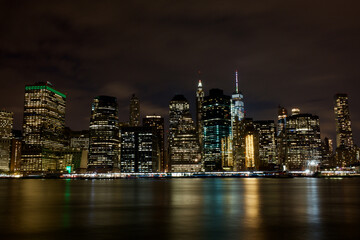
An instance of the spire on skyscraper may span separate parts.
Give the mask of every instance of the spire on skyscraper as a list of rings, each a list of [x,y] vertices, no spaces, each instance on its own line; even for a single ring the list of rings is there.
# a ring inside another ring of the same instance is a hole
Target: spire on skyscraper
[[[238,70],[235,71],[236,81],[236,93],[239,93],[239,89],[238,78]]]

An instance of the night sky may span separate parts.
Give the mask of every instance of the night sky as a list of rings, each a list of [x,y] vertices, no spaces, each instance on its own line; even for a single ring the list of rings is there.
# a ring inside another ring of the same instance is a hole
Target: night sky
[[[299,107],[303,113],[312,113],[320,116],[322,136],[335,137],[335,125],[333,109],[333,95],[339,92],[349,93],[350,109],[355,142],[360,143],[360,94],[360,18],[358,1],[316,1],[312,0],[232,1],[219,0],[137,1],[73,1],[16,1],[9,1],[0,1],[0,108],[15,112],[15,128],[21,129],[24,94],[24,85],[40,81],[49,81],[59,90],[68,94],[66,124],[74,130],[88,129],[92,97],[99,95],[117,96],[119,103],[120,120],[127,121],[130,95],[134,93],[140,97],[142,114],[161,114],[167,118],[169,101],[176,94],[184,94],[190,102],[193,112],[199,69],[206,93],[213,87],[222,88],[228,95],[234,91],[234,70],[239,69],[240,89],[244,93],[247,116],[257,120],[276,119],[278,104],[288,108]]]

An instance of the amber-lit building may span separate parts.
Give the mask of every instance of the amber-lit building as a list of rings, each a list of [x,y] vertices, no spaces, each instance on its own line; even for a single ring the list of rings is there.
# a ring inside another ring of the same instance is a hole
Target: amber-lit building
[[[66,94],[59,91],[49,82],[39,82],[34,84],[25,86],[24,116],[23,121],[23,142],[21,166],[21,171],[26,172],[54,172],[63,171],[59,167],[59,158],[57,151],[61,150],[65,144],[64,136],[65,118]]]
[[[302,114],[298,112],[286,118],[286,126],[285,130],[286,142],[286,158],[285,162],[287,169],[294,170],[303,170],[307,169],[311,165],[320,165],[322,158],[322,146],[320,134],[320,128],[319,117],[315,115],[309,114]]]
[[[164,142],[164,118],[160,116],[154,115],[150,116],[146,116],[143,120],[143,126],[146,127],[151,127],[155,133],[156,134],[156,138],[158,142],[159,150],[158,152],[160,161],[160,171],[163,172],[167,170],[167,165],[168,165],[165,161]]]
[[[0,110],[0,171],[10,171],[9,164],[10,166],[11,148],[12,135],[13,121],[13,113],[8,111]]]
[[[335,102],[334,107],[336,127],[336,154],[337,166],[344,166],[355,163],[357,160],[357,149],[354,145],[354,141],[353,139],[351,123],[349,107],[348,98],[348,94],[336,94],[334,98]]]

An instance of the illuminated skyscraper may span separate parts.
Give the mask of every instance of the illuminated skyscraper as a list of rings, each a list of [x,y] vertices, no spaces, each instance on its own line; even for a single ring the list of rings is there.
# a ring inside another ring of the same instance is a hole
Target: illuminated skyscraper
[[[138,98],[133,94],[131,99],[130,102],[130,116],[129,123],[130,121],[130,126],[140,126],[140,102]]]
[[[254,121],[254,125],[257,132],[259,136],[259,151],[260,167],[264,167],[265,168],[270,164],[275,164],[276,162],[276,146],[275,137],[276,133],[275,128],[275,124],[273,120],[267,120],[263,121]]]
[[[89,131],[89,152],[88,169],[91,171],[101,172],[116,171],[119,169],[120,145],[119,132],[118,109],[117,99],[115,97],[105,96],[99,96],[94,98],[92,106]]]
[[[203,112],[202,108],[204,97],[204,93],[201,80],[199,80],[196,95],[196,132],[198,139],[198,143],[199,141],[200,148],[202,148],[203,136],[203,129],[202,110]]]
[[[249,118],[245,118],[239,122],[236,118],[234,125],[235,133],[233,137],[234,155],[234,170],[238,171],[241,170],[259,170],[260,166],[259,149],[259,133],[254,125],[253,119]]]
[[[322,157],[322,145],[320,135],[320,130],[319,117],[315,115],[307,114],[303,114],[297,113],[297,114],[286,117],[286,158],[285,163],[288,169],[293,170],[302,170],[306,169],[311,165],[316,165],[320,164]]]
[[[337,144],[336,152],[337,166],[345,166],[352,163],[356,162],[357,157],[356,156],[356,149],[354,146],[351,124],[350,113],[349,109],[348,96],[347,94],[336,94],[334,98],[335,100],[335,104],[334,108],[336,125],[336,146]]]
[[[230,97],[223,94],[223,91],[219,89],[211,89],[208,96],[204,96],[203,109],[203,113],[204,141],[203,139],[204,147],[203,149],[204,153],[203,163],[205,171],[222,171],[222,163],[221,142],[223,138],[230,136],[231,130],[231,118],[230,101]]]
[[[243,99],[243,95],[239,90],[238,76],[238,72],[236,69],[235,76],[235,92],[236,93],[232,94],[231,103],[231,122],[234,123],[236,117],[240,122],[245,116],[244,103]]]
[[[153,127],[121,127],[121,172],[132,173],[143,173],[158,172],[160,169],[160,155],[158,154],[159,148],[157,137],[157,133]]]
[[[150,116],[146,116],[143,120],[143,126],[146,127],[152,127],[156,135],[156,140],[158,141],[159,151],[158,151],[160,162],[160,171],[163,172],[167,169],[166,167],[167,163],[165,161],[164,142],[164,118],[160,116],[154,115]]]
[[[14,113],[1,110],[0,111],[0,172],[3,171],[9,171],[10,163],[10,159],[12,135],[13,121],[13,114]]]
[[[335,97],[335,106],[334,106],[336,125],[336,141],[337,147],[353,148],[354,144],[353,140],[351,124],[350,115],[349,109],[348,98],[347,94],[336,94]]]
[[[200,149],[193,120],[189,114],[182,116],[179,122],[178,127],[173,137],[169,154],[170,154],[171,164],[171,172],[197,172],[201,170],[201,160]]]
[[[59,166],[59,158],[56,152],[64,147],[65,142],[64,138],[65,118],[66,95],[56,90],[52,84],[48,82],[39,82],[32,85],[26,85],[25,90],[24,117],[23,120],[23,140],[24,144],[22,154],[21,170],[25,172],[41,172],[48,171],[53,172],[62,170]]]

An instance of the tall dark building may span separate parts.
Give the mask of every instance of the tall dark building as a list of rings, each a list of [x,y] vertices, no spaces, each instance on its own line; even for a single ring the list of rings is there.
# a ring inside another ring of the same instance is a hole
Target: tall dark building
[[[230,97],[223,94],[223,91],[219,89],[211,89],[208,96],[204,96],[203,109],[204,139],[204,145],[203,149],[204,153],[203,158],[203,164],[205,171],[222,171],[222,152],[221,154],[222,140],[223,138],[227,138],[231,133],[231,120]]]
[[[320,134],[320,130],[319,117],[315,115],[309,114],[304,114],[296,113],[286,118],[286,159],[285,163],[288,169],[293,170],[302,170],[307,169],[311,166],[320,164],[322,157],[322,146]]]
[[[270,164],[276,164],[276,147],[275,134],[276,136],[275,124],[273,120],[265,120],[263,121],[254,121],[254,125],[257,132],[259,136],[259,153],[260,167],[266,168]]]
[[[336,153],[336,165],[342,167],[357,162],[358,158],[357,153],[357,148],[354,144],[352,132],[350,114],[349,110],[348,95],[346,94],[335,94],[335,104],[334,108],[336,125],[336,146],[337,144]]]
[[[138,98],[137,98],[134,93],[130,101],[130,116],[129,120],[130,126],[140,126],[140,102]]]
[[[94,98],[92,106],[89,131],[89,149],[88,170],[93,171],[100,172],[117,171],[119,168],[120,148],[118,110],[118,105],[116,97],[104,96],[99,96]]]
[[[279,164],[284,165],[286,160],[286,130],[285,132],[286,126],[286,119],[288,115],[286,108],[284,107],[279,106],[278,109],[278,121],[277,125],[276,144],[276,149],[277,163]]]
[[[143,120],[143,126],[146,127],[152,127],[155,132],[157,141],[158,141],[159,150],[158,155],[159,153],[160,163],[160,171],[163,172],[167,169],[166,167],[167,163],[165,161],[164,142],[164,118],[160,116],[154,115],[150,116],[146,116]]]
[[[158,172],[160,169],[160,158],[158,153],[159,149],[156,131],[155,132],[153,127],[121,127],[121,172],[130,173],[143,173]]]
[[[24,144],[22,152],[21,170],[27,172],[62,171],[59,161],[61,161],[56,152],[62,149],[65,144],[64,136],[65,122],[65,115],[66,95],[55,89],[53,85],[49,82],[39,82],[32,85],[26,85],[25,90],[24,115],[23,122],[23,140]]]

